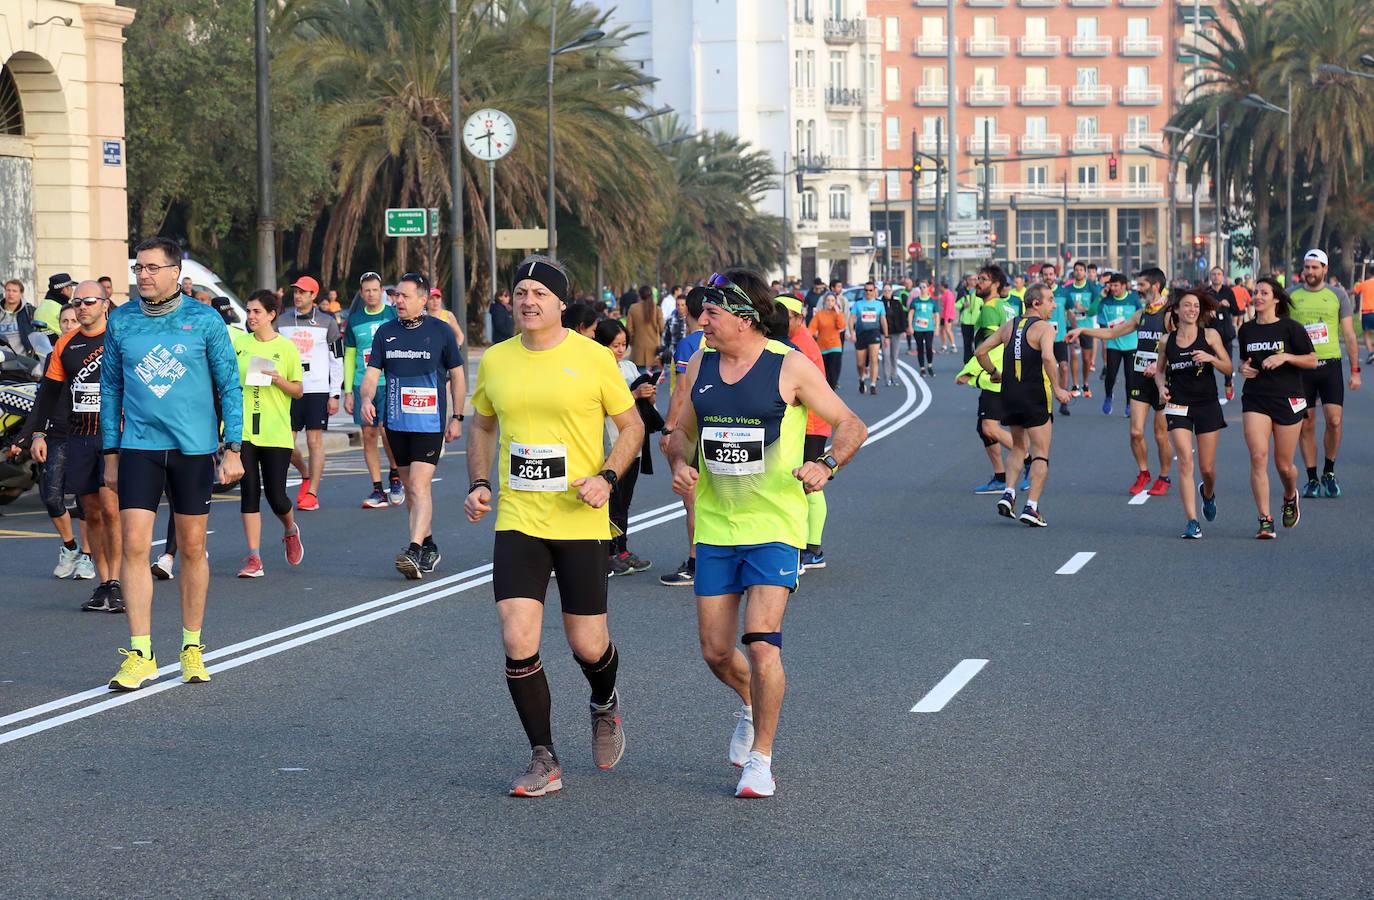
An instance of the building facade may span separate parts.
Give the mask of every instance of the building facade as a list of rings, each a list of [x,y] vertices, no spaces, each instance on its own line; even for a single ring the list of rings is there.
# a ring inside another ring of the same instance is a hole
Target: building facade
[[[887,93],[882,133],[886,165],[907,168],[904,174],[889,173],[882,188],[890,204],[875,208],[874,227],[890,229],[899,248],[912,238],[912,159],[921,161],[914,236],[922,247],[921,270],[926,272],[945,230],[935,213],[937,163],[954,167],[959,213],[992,221],[996,258],[1018,268],[1050,259],[1084,259],[1123,270],[1164,262],[1170,192],[1182,209],[1183,232],[1212,231],[1212,204],[1203,197],[1200,209],[1185,182],[1170,189],[1169,141],[1164,129],[1184,90],[1193,17],[1206,24],[1213,16],[1213,4],[1164,0],[955,0],[953,32],[948,28],[946,0],[868,0],[868,10],[883,30],[883,77]],[[948,36],[954,37],[954,135],[949,128]],[[950,179],[946,174],[939,187],[947,203]],[[954,261],[955,270],[973,264]]]
[[[111,275],[118,294],[127,291],[128,238],[125,169],[122,31],[134,18],[134,10],[116,6],[113,0],[7,0],[0,4],[0,188],[0,279],[17,278],[24,282],[26,299],[40,298],[50,275],[65,271],[77,279]]]

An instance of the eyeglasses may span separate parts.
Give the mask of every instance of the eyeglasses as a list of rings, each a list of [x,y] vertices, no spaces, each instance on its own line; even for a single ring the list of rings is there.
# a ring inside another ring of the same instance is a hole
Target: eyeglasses
[[[102,302],[106,299],[102,296],[97,297],[81,297],[73,298],[72,303],[87,306],[93,306]]]
[[[130,267],[132,273],[136,276],[145,273],[155,276],[159,272],[165,269],[180,269],[180,264],[163,265],[141,264],[136,263]]]

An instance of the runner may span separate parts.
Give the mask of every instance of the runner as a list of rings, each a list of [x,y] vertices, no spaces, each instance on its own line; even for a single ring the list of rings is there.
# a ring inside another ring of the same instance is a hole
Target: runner
[[[977,342],[976,337],[977,325],[982,306],[982,301],[978,294],[975,277],[970,275],[961,282],[960,295],[956,303],[963,347],[963,362],[967,363],[972,357]]]
[[[453,330],[457,346],[462,349],[464,342],[464,335],[455,315],[444,305],[442,292],[437,286],[429,289],[425,310],[428,315],[446,324]]]
[[[894,295],[892,284],[884,285],[882,301],[886,318],[882,356],[883,367],[886,385],[890,387],[898,386],[898,364],[903,336],[907,333],[907,314],[902,297]]]
[[[807,493],[807,543],[801,554],[801,572],[826,568],[827,563],[822,546],[824,529],[828,514],[828,507],[823,490]],[[805,326],[805,319],[801,302],[788,295],[780,295],[775,300],[787,313],[789,322],[788,341],[825,374],[825,366],[821,351]],[[827,443],[833,433],[831,425],[813,411],[808,410],[802,459],[819,459],[825,455]],[[894,332],[899,335],[906,330],[900,326]],[[896,348],[891,350],[896,358]]]
[[[243,437],[242,458],[244,474],[240,488],[240,509],[248,553],[238,574],[239,578],[263,577],[264,571],[260,550],[262,520],[260,512],[261,495],[265,490],[270,508],[283,525],[284,557],[290,566],[300,565],[304,551],[286,485],[294,443],[290,418],[291,401],[303,393],[303,369],[295,344],[276,332],[274,325],[281,308],[274,292],[260,289],[249,296],[245,306],[249,331],[235,338],[234,345],[243,400]]]
[[[776,791],[770,762],[785,682],[780,656],[782,620],[789,594],[797,588],[801,550],[807,545],[807,493],[822,490],[838,468],[848,462],[866,438],[867,428],[837,397],[807,358],[763,334],[775,304],[765,282],[753,273],[738,269],[711,276],[703,321],[706,342],[716,352],[695,354],[686,377],[693,406],[669,444],[676,493],[697,492],[698,577],[696,586],[699,634],[704,659],[715,675],[737,693],[743,702],[729,747],[730,763],[744,768],[734,793],[738,797],[770,797]],[[832,453],[816,460],[804,460],[806,411],[813,411],[834,428]],[[748,658],[737,649],[740,600],[747,594],[743,639]]]
[[[1129,383],[1139,338],[1134,332],[1106,340],[1104,375],[1104,396],[1102,411],[1104,415],[1111,415],[1114,404],[1114,393],[1119,371]],[[1129,281],[1123,273],[1114,272],[1108,277],[1107,292],[1099,303],[1097,320],[1099,324],[1110,329],[1122,324],[1141,308],[1139,297],[1135,292],[1129,290]],[[1124,414],[1130,417],[1130,405],[1128,401]]]
[[[943,281],[934,295],[940,304],[940,338],[941,344],[939,353],[953,353],[957,352],[954,334],[954,325],[959,316],[954,293],[949,287],[947,282]]]
[[[359,390],[363,422],[374,426],[380,419],[375,402],[379,386],[385,377],[385,425],[387,442],[393,450],[404,485],[408,512],[409,544],[395,559],[396,570],[409,580],[418,580],[433,571],[442,557],[431,533],[432,511],[431,485],[444,443],[456,441],[461,435],[466,391],[463,358],[454,330],[444,322],[426,313],[428,283],[420,273],[406,273],[397,281],[395,300],[397,318],[376,328],[367,364],[367,372]]]
[[[650,561],[642,559],[628,550],[629,511],[640,471],[641,457],[636,457],[629,465],[613,489],[610,501],[610,514],[613,535],[608,547],[608,573],[610,577],[631,575],[647,571],[652,565]],[[656,395],[656,386],[663,372],[641,375],[633,362],[626,358],[629,351],[629,334],[620,320],[606,318],[597,323],[594,337],[597,342],[611,351],[629,390],[636,401],[643,400],[652,404]],[[609,445],[613,447],[619,432],[611,418],[606,417],[606,429]],[[685,314],[682,327],[686,328]],[[685,298],[680,299],[685,307]]]
[[[1291,299],[1275,279],[1264,277],[1257,283],[1250,302],[1255,318],[1241,325],[1238,335],[1241,358],[1243,427],[1251,465],[1250,482],[1259,518],[1258,540],[1276,538],[1269,497],[1268,458],[1272,438],[1273,456],[1283,492],[1282,520],[1285,528],[1295,527],[1301,519],[1298,495],[1298,470],[1293,461],[1308,403],[1304,395],[1303,372],[1317,367],[1317,357],[1307,330],[1291,317]]]
[[[686,371],[691,358],[701,346],[703,337],[700,320],[703,310],[704,293],[702,287],[693,287],[687,295],[687,334],[674,350],[675,380],[669,403],[669,409],[659,443],[660,452],[667,458],[670,437],[688,404],[689,398],[684,388]],[[689,553],[687,559],[673,572],[660,576],[660,583],[666,586],[691,586],[695,583],[696,560],[695,527],[695,495],[690,493],[682,496]],[[833,313],[832,321],[838,321],[842,328],[843,318],[835,308],[835,297],[829,294],[824,301],[826,309]],[[839,378],[839,367],[837,363],[834,367],[834,377]],[[821,317],[823,311],[817,313],[813,322]],[[838,331],[834,339],[841,341]],[[838,361],[839,353],[833,356]]]
[[[549,687],[539,654],[544,602],[551,570],[557,579],[567,641],[590,686],[594,763],[608,770],[622,758],[625,744],[615,680],[620,658],[607,628],[607,542],[611,536],[607,504],[616,482],[643,446],[644,426],[613,358],[599,345],[562,327],[559,313],[571,297],[567,275],[559,263],[545,257],[529,257],[517,267],[514,305],[520,329],[518,338],[487,349],[481,360],[472,402],[476,413],[468,444],[468,469],[472,483],[464,506],[469,522],[478,522],[493,508],[493,493],[487,478],[495,461],[499,467],[500,498],[493,557],[493,587],[505,648],[507,684],[532,750],[529,766],[509,789],[513,796],[534,797],[562,790],[562,771],[552,742]],[[608,414],[621,431],[608,457],[603,452],[603,426]]]
[[[848,320],[849,329],[855,343],[856,366],[859,376],[859,391],[862,395],[866,390],[876,396],[879,371],[879,352],[888,332],[885,306],[877,298],[877,287],[871,279],[864,286],[864,298],[851,304]]]
[[[100,416],[100,382],[109,304],[98,282],[87,280],[76,285],[72,306],[61,312],[62,319],[75,314],[78,327],[63,332],[54,346],[26,428],[41,423],[45,429],[32,432],[31,457],[44,466],[44,501],[67,516],[64,495],[75,494],[84,522],[84,537],[93,553],[73,563],[73,577],[82,577],[81,565],[91,559],[100,582],[80,609],[116,613],[125,612],[120,579],[122,547],[117,496],[103,485]],[[77,543],[71,539],[63,548],[67,555],[58,561],[77,556]]]
[[[1291,292],[1292,317],[1305,327],[1316,353],[1317,367],[1303,373],[1307,410],[1299,444],[1309,480],[1303,490],[1303,498],[1316,498],[1324,494],[1330,498],[1340,497],[1341,488],[1335,474],[1335,465],[1341,442],[1345,385],[1341,365],[1341,344],[1343,340],[1350,363],[1349,390],[1354,391],[1361,387],[1361,371],[1353,324],[1353,304],[1343,291],[1344,300],[1325,285],[1328,258],[1323,250],[1313,249],[1305,253],[1302,272],[1303,286]],[[1323,439],[1324,463],[1320,482],[1317,476],[1316,407],[1319,400],[1322,407],[1325,426]]]
[[[838,308],[838,302],[834,294],[826,294],[821,301],[821,308],[813,313],[810,325],[810,331],[821,351],[824,362],[827,381],[833,390],[838,390],[842,370],[843,342],[843,335],[845,328],[845,320]],[[680,369],[678,375],[685,374],[686,365],[685,361],[679,360]]]
[[[975,346],[999,328],[1006,319],[1006,274],[1000,266],[993,264],[981,268],[974,279],[975,289],[980,301],[979,313],[974,336]]]
[[[363,455],[372,483],[372,493],[362,501],[363,508],[381,508],[400,505],[405,499],[404,488],[392,449],[385,439],[385,406],[377,407],[378,423],[372,426],[363,422],[357,395],[365,375],[375,332],[383,324],[396,318],[395,307],[384,303],[381,276],[374,272],[367,272],[360,279],[361,306],[356,307],[347,319],[344,332],[343,384],[343,408],[361,428]],[[387,457],[389,466],[387,492],[383,492],[378,445],[379,437]],[[385,390],[384,378],[377,389]]]
[[[1072,282],[1057,289],[1057,307],[1064,313],[1071,314],[1074,324],[1078,321],[1091,322],[1097,318],[1100,288],[1095,281],[1088,280],[1088,269],[1084,262],[1078,261],[1072,266]],[[1065,340],[1070,376],[1069,392],[1073,397],[1084,396],[1092,398],[1089,376],[1095,368],[1095,354],[1091,339],[1086,347],[1080,347],[1080,341],[1076,339]],[[1065,327],[1061,323],[1055,337],[1065,333]]]
[[[1229,359],[1236,337],[1236,317],[1240,314],[1239,301],[1231,286],[1227,284],[1223,270],[1218,266],[1213,266],[1209,273],[1209,288],[1217,300],[1217,313],[1215,323],[1212,327],[1216,328],[1222,338],[1226,353]],[[1224,398],[1220,401],[1223,406],[1234,398],[1233,372],[1226,374],[1224,382]]]
[[[1374,364],[1374,275],[1372,275],[1352,288],[1352,294],[1360,299],[1361,327],[1363,343],[1366,353],[1365,364]]]
[[[319,504],[317,495],[326,460],[323,438],[330,416],[338,412],[342,369],[342,348],[337,320],[317,307],[314,301],[319,292],[319,283],[311,276],[301,276],[293,285],[294,308],[283,310],[277,321],[277,331],[297,345],[304,373],[304,394],[291,403],[291,423],[294,434],[305,432],[308,463],[298,451],[293,451],[292,464],[300,474],[301,482],[296,498],[297,509],[304,511],[318,510]]]
[[[977,410],[976,430],[993,467],[993,476],[987,484],[975,488],[973,493],[981,495],[994,494],[1007,495],[1007,512],[1014,510],[1014,501],[1017,489],[1024,491],[1029,489],[1029,455],[1027,446],[1016,446],[1010,432],[1000,424],[1003,413],[1000,381],[994,381],[974,356],[955,378],[957,384],[966,384],[979,388],[980,394]],[[1010,488],[1007,482],[1006,455],[1004,451],[1012,451],[1025,460],[1020,483],[1016,488]],[[1000,373],[1002,367],[1003,347],[997,344],[989,353],[989,359]]]
[[[1050,321],[1054,329],[1054,358],[1058,367],[1060,383],[1069,383],[1070,377],[1069,360],[1070,354],[1066,336],[1070,329],[1069,322],[1070,313],[1061,302],[1056,302]],[[1054,263],[1043,263],[1039,272],[1041,283],[1057,296],[1060,288],[1057,269]],[[1060,403],[1059,413],[1066,416],[1071,414],[1066,403]]]
[[[908,327],[915,337],[918,368],[921,374],[933,377],[933,347],[936,334],[941,326],[939,304],[926,290],[913,294],[909,302]]]
[[[1028,288],[1023,301],[1026,314],[1007,321],[977,347],[975,353],[981,367],[991,380],[1002,382],[1002,425],[1011,430],[1013,445],[1029,449],[1031,481],[1027,501],[1019,517],[1020,521],[1030,527],[1044,527],[1048,524],[1038,509],[1047,478],[1052,434],[1052,403],[1057,398],[1063,409],[1071,397],[1059,384],[1059,370],[1053,358],[1055,330],[1045,324],[1053,317],[1056,304],[1056,295],[1042,284]],[[1015,491],[1008,486],[998,502],[998,513],[1008,518],[1014,514]],[[999,373],[989,354],[997,346],[1003,346],[1003,368]]]
[[[132,644],[110,686],[113,690],[135,690],[159,676],[151,642],[152,575],[147,565],[156,513],[163,491],[169,487],[182,564],[180,587],[183,626],[180,658],[183,683],[206,683],[211,678],[203,663],[202,631],[209,578],[205,537],[220,429],[215,403],[222,407],[225,450],[218,474],[221,485],[236,481],[244,475],[240,458],[243,406],[234,351],[222,318],[211,308],[186,299],[176,284],[182,256],[180,244],[165,237],[152,237],[136,246],[133,270],[141,300],[124,304],[109,317],[102,364],[100,419],[105,457],[104,484],[118,494],[123,542],[123,584]]]
[[[1162,496],[1168,492],[1173,453],[1166,420],[1154,378],[1157,367],[1159,341],[1164,335],[1165,303],[1161,296],[1166,283],[1164,272],[1156,267],[1144,269],[1137,277],[1137,287],[1142,307],[1124,321],[1107,328],[1085,328],[1078,331],[1089,336],[1112,340],[1135,332],[1138,341],[1131,368],[1127,373],[1127,383],[1130,400],[1130,447],[1138,469],[1137,479],[1128,490],[1132,496],[1147,490],[1150,496]],[[1154,409],[1154,433],[1159,461],[1159,475],[1151,485],[1145,436],[1145,423]]]
[[[1216,518],[1216,451],[1220,430],[1227,427],[1218,398],[1214,370],[1229,375],[1232,364],[1219,331],[1211,325],[1216,317],[1217,299],[1207,289],[1185,289],[1171,304],[1166,320],[1174,327],[1161,339],[1159,353],[1164,363],[1156,367],[1155,382],[1159,395],[1164,402],[1170,438],[1179,463],[1180,476],[1185,487],[1180,493],[1187,521],[1181,538],[1200,539],[1203,534],[1197,515],[1197,504],[1190,486],[1194,469],[1194,451],[1192,434],[1196,435],[1198,472],[1202,478],[1197,491],[1203,502],[1203,516],[1210,522]]]

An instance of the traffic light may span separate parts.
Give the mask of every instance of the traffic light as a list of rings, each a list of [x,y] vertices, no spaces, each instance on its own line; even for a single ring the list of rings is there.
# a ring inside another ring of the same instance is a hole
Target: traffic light
[[[911,170],[913,177],[919,180],[922,173],[922,163],[918,160],[914,160],[911,167]]]
[[[995,231],[989,233],[989,242],[996,246],[998,239],[997,233]]]
[[[950,244],[947,236],[941,235],[939,242],[939,246],[942,251],[946,251],[950,248]]]
[[[1108,169],[1109,179],[1114,181],[1118,179],[1118,159],[1114,155],[1109,157],[1107,161],[1108,165]]]
[[[1201,234],[1195,234],[1192,239],[1193,249],[1195,256],[1200,256],[1204,251],[1207,238]]]
[[[799,168],[795,171],[796,189],[798,194],[802,193],[804,189],[803,171]]]

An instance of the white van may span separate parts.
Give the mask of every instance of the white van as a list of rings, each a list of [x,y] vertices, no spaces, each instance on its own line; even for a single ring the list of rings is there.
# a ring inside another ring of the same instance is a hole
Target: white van
[[[181,264],[180,278],[191,277],[195,290],[204,290],[213,297],[226,297],[230,302],[231,314],[234,319],[230,326],[246,332],[246,311],[242,302],[217,274],[203,265],[191,259],[184,259]],[[130,276],[129,297],[133,299],[139,296],[136,283],[131,272]],[[129,259],[130,268],[137,260]]]

